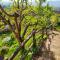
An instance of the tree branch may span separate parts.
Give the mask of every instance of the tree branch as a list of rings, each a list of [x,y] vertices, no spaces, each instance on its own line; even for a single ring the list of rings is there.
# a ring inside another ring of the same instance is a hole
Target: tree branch
[[[16,2],[18,3],[17,6],[19,10],[19,0]]]
[[[24,38],[24,34],[25,35],[27,30],[29,26],[29,25],[28,23],[25,27],[22,37],[23,38]]]
[[[13,60],[14,58],[18,53],[21,49],[21,47],[18,47],[16,50],[9,59],[6,60]]]
[[[34,44],[31,44],[28,51],[24,54],[22,56],[20,59],[21,60],[25,60],[25,58],[28,54],[30,50],[31,52],[32,45]]]
[[[32,36],[32,32],[21,44],[22,47],[23,45],[24,47],[25,43],[27,43],[27,42]]]
[[[0,4],[0,8],[2,12],[8,16],[13,17],[15,16],[13,15],[11,15],[6,12],[2,7]]]
[[[0,17],[1,18],[3,19],[1,20],[6,26],[7,24],[5,17],[4,18],[1,14]]]
[[[21,49],[21,48],[25,47],[24,46],[31,37],[32,37],[33,31],[32,31],[30,35],[29,33],[29,35],[21,44],[16,50],[13,54],[8,60],[13,60],[18,53]]]
[[[31,24],[32,23],[28,23],[25,28],[22,36],[24,39],[24,37],[29,26],[33,26],[38,24],[37,23]]]

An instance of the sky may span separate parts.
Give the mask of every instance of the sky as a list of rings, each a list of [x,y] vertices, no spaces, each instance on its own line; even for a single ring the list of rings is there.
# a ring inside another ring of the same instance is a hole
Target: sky
[[[49,1],[60,1],[60,0],[46,0]],[[9,2],[9,0],[2,0],[5,2]]]
[[[60,1],[60,0],[46,0],[49,1]]]
[[[45,6],[48,2],[50,6],[59,7],[60,7],[60,0],[47,0],[44,4]],[[8,5],[12,3],[11,1],[7,0],[3,0],[3,5]],[[32,0],[33,4],[35,4],[35,1],[34,3],[35,0]]]
[[[5,6],[9,6],[12,2],[9,0],[2,0],[0,3],[1,5]]]
[[[47,0],[46,4],[48,2],[50,6],[59,7],[60,9],[60,0]]]

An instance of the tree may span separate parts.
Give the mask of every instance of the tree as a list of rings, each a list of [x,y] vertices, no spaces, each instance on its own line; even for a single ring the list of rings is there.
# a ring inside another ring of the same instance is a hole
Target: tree
[[[47,16],[49,19],[51,12],[50,14],[50,10],[48,10],[48,15],[46,14],[47,12],[48,7],[44,7],[46,8],[42,7],[42,8],[38,7],[30,6],[28,2],[28,0],[16,0],[18,1],[13,0],[14,2],[13,1],[14,5],[14,7],[13,5],[10,12],[6,12],[5,9],[4,10],[0,4],[0,18],[2,19],[0,19],[4,24],[8,24],[11,31],[14,33],[15,37],[17,40],[19,44],[19,46],[13,54],[9,59],[9,60],[13,60],[14,58],[18,53],[21,49],[24,49],[24,46],[31,37],[33,36],[33,40],[35,40],[35,33],[40,31],[41,28],[43,28],[47,27],[48,23],[46,19],[47,19]],[[30,27],[30,32],[29,33],[26,37],[25,39],[25,36],[27,32],[27,29],[28,31]],[[33,41],[35,47],[36,42],[37,41]],[[44,1],[38,0],[41,2],[45,1],[46,0],[42,0]],[[40,3],[39,6],[41,5]],[[41,9],[41,14],[40,12]]]

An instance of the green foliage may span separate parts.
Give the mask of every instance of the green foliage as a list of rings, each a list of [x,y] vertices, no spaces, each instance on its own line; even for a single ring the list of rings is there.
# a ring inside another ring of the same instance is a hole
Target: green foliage
[[[32,60],[32,52],[29,52],[28,55],[27,55],[25,60]]]
[[[36,5],[38,6],[30,6],[29,4],[26,6],[23,0],[23,3],[22,0],[20,0],[16,1],[15,0],[13,6],[11,6],[11,9],[9,9],[5,8],[5,10],[8,14],[12,15],[11,14],[13,15],[15,13],[19,14],[19,17],[17,19],[18,25],[20,21],[21,23],[20,24],[22,25],[17,28],[16,25],[16,21],[14,17],[7,16],[6,14],[2,13],[1,15],[5,17],[7,22],[8,21],[10,20],[11,25],[13,26],[12,31],[14,27],[14,30],[16,33],[18,29],[19,28],[21,27],[21,35],[20,33],[21,37],[24,31],[25,26],[29,24],[34,24],[36,25],[29,26],[25,35],[23,39],[24,41],[32,31],[33,29],[37,30],[41,30],[41,29],[45,28],[51,24],[52,24],[54,27],[57,22],[56,20],[58,20],[56,15],[54,15],[53,11],[52,12],[52,8],[47,5],[48,6],[42,7],[40,4],[40,6]],[[6,48],[2,50],[1,51],[1,55],[5,55],[4,58],[5,59],[6,59],[11,56],[11,54],[15,51],[18,46],[21,46],[19,45],[18,44],[18,39],[15,38],[17,38],[15,34],[14,36],[15,32],[14,34],[12,33],[13,31],[12,32],[8,32],[3,34],[1,34],[0,38],[1,36],[0,41],[0,48],[3,48],[1,47],[6,46]],[[31,60],[32,56],[32,54],[33,54],[37,53],[38,49],[37,45],[38,47],[38,43],[42,42],[41,41],[46,39],[47,37],[47,36],[45,33],[42,39],[42,33],[40,32],[38,33],[37,33],[35,38],[36,40],[36,47],[32,47],[32,53],[30,50],[29,52],[25,59],[27,60]],[[15,58],[14,60],[19,60],[22,55],[24,55],[25,52],[29,50],[29,48],[31,45],[32,43],[33,45],[33,38],[30,38],[28,42],[25,44],[24,49],[25,50],[21,50]],[[5,26],[4,23],[3,23],[0,21],[0,25],[1,29],[3,30]],[[46,0],[40,0],[36,0],[38,4],[38,2],[39,1],[41,2],[39,2],[41,5],[41,3],[45,1]],[[17,9],[18,5],[18,3],[17,2],[19,1],[19,2],[22,4],[19,4],[20,7],[18,8]],[[52,18],[53,19],[55,20],[53,22]],[[24,1],[26,2],[29,0]],[[53,15],[55,16],[53,18]],[[24,18],[21,18],[22,17]],[[0,19],[1,20],[3,19]],[[10,27],[9,28],[10,30]]]

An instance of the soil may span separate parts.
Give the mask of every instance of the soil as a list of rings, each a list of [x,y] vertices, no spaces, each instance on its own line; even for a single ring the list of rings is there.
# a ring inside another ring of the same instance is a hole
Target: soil
[[[33,56],[33,60],[60,60],[60,32],[57,32],[57,31],[53,31],[53,35],[52,36],[50,36],[50,40],[49,39],[47,39],[45,48],[42,49],[42,54],[41,54],[41,51],[40,51],[36,54]],[[45,48],[47,48],[45,49]]]

